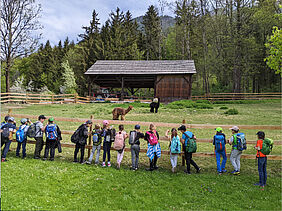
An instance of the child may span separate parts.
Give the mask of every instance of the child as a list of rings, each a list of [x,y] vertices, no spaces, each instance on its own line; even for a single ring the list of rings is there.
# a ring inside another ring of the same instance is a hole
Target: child
[[[262,131],[258,131],[257,134],[258,138],[256,146],[254,147],[257,151],[256,158],[257,156],[258,161],[258,165],[259,179],[259,183],[254,184],[258,186],[264,188],[265,184],[266,186],[267,174],[266,170],[267,164],[267,156],[263,154],[260,150],[262,149],[263,141],[265,138],[265,133]]]
[[[20,151],[22,145],[22,158],[23,160],[26,156],[26,149],[27,135],[27,131],[29,127],[28,124],[29,122],[31,125],[31,121],[25,118],[21,119],[21,125],[19,128],[19,129],[16,133],[16,135],[18,143],[16,151],[16,156],[19,157],[20,157]],[[20,132],[21,131],[23,131],[23,137],[21,137]],[[23,140],[19,140],[22,138],[23,138]]]
[[[1,126],[1,147],[5,144],[4,148],[1,154],[1,162],[5,162],[7,161],[6,156],[9,150],[10,146],[11,143],[13,138],[12,135],[16,133],[16,130],[15,121],[13,117],[9,117],[8,119],[8,123]]]
[[[119,125],[119,131],[116,135],[115,137],[115,141],[114,148],[117,142],[118,144],[118,142],[123,146],[122,149],[117,150],[117,168],[120,169],[121,162],[123,158],[125,145],[125,140],[128,136],[126,132],[124,131],[124,127],[123,125]]]
[[[103,160],[102,167],[104,167],[106,166],[105,162],[106,158],[106,154],[108,158],[108,167],[111,167],[110,158],[110,153],[111,145],[114,140],[116,133],[116,132],[114,128],[109,126],[109,121],[105,120],[103,122],[103,135],[104,139],[103,146]]]
[[[97,124],[96,123],[95,128],[92,133],[93,139],[93,146],[88,162],[87,160],[87,164],[91,164],[92,162],[92,160],[96,150],[97,150],[97,152],[95,162],[96,165],[99,164],[99,158],[101,149],[102,137],[102,130],[99,128],[101,128],[99,124]]]
[[[217,166],[217,170],[219,175],[220,175],[223,173],[228,172],[225,169],[226,162],[227,160],[225,144],[226,144],[225,134],[223,133],[222,132],[222,128],[220,127],[218,127],[214,130],[216,130],[216,134],[213,138],[213,145],[215,146],[215,150]],[[220,159],[221,155],[223,158],[221,165],[220,163]]]
[[[152,124],[150,124],[149,131],[146,132],[144,139],[147,140],[148,144],[147,155],[149,158],[150,164],[150,168],[146,169],[148,171],[158,170],[158,166],[156,165],[157,161],[157,159],[161,157],[161,150],[160,145],[158,141],[159,139],[159,135],[154,125]]]
[[[132,165],[132,170],[134,171],[138,169],[139,156],[140,148],[140,143],[139,139],[142,138],[144,138],[144,134],[140,132],[140,125],[135,125],[135,129],[134,131],[130,131],[129,136],[129,143],[131,146]]]
[[[229,144],[232,145],[232,150],[230,156],[230,160],[232,165],[233,165],[234,169],[235,170],[231,172],[231,174],[236,175],[240,175],[240,159],[242,152],[237,149],[237,135],[236,135],[239,131],[239,130],[238,126],[233,126],[233,127],[229,129],[232,131],[232,136],[229,141]]]
[[[172,128],[171,132],[171,136],[168,135],[169,131],[168,129],[165,135],[166,135],[166,137],[170,139],[170,158],[172,167],[172,171],[174,174],[177,164],[177,160],[178,156],[181,152],[181,147],[180,138],[177,134],[177,132],[176,128]]]

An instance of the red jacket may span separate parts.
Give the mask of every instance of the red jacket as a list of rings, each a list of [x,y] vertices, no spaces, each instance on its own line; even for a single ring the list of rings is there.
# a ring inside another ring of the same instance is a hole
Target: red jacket
[[[263,141],[264,140],[257,140],[256,148],[257,147],[261,148],[259,149],[261,150],[262,149]],[[266,155],[265,155],[258,150],[257,151],[256,157],[258,158],[261,157],[266,157]]]

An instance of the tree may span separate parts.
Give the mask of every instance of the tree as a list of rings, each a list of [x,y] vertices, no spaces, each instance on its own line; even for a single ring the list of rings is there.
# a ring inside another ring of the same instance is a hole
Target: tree
[[[41,11],[41,6],[36,4],[34,0],[1,0],[1,25],[0,29],[1,37],[1,60],[6,62],[5,70],[6,84],[6,92],[9,92],[10,88],[10,72],[13,65],[15,59],[22,56],[28,55],[36,49],[40,36],[34,36],[34,31],[35,31],[41,28],[41,26],[38,21],[39,15]]]
[[[76,93],[75,89],[77,88],[77,87],[73,70],[72,69],[69,64],[68,60],[66,60],[61,64],[64,69],[63,75],[62,77],[64,81],[65,94],[66,93]]]

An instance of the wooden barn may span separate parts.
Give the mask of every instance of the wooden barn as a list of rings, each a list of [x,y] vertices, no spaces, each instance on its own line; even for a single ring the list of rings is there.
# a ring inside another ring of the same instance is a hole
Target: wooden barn
[[[133,60],[99,60],[89,68],[85,73],[89,78],[90,87],[94,83],[102,87],[122,88],[122,94],[126,87],[134,93],[134,89],[143,88],[153,88],[155,97],[159,97],[162,102],[170,102],[183,99],[190,99],[191,97],[192,76],[196,71],[193,60],[152,60],[148,61],[140,60],[137,61]]]

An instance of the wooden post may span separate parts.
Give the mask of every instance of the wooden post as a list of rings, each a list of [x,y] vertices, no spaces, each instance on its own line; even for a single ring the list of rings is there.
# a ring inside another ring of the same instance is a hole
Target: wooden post
[[[28,93],[26,93],[26,105],[28,102]]]
[[[182,124],[186,124],[186,120],[184,118],[182,121]]]
[[[125,100],[124,99],[124,77],[122,77],[121,84],[121,89],[122,87],[121,94],[121,101]]]
[[[8,110],[8,116],[11,116],[12,110],[10,107]]]
[[[54,104],[54,95],[53,93],[51,99],[52,97],[52,104]]]
[[[88,144],[89,145],[91,146],[92,138],[92,124],[90,127],[90,131],[88,132],[90,132]],[[91,115],[90,118],[92,121],[93,124],[94,117],[95,116]],[[88,149],[88,159],[90,157],[90,153],[91,149]]]
[[[78,95],[76,92],[75,94],[74,98],[75,96],[74,103],[77,103]]]

